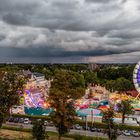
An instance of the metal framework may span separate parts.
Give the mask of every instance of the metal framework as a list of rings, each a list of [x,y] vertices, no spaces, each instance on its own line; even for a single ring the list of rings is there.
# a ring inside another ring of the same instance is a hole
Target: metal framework
[[[139,99],[140,95],[140,60],[136,65],[134,69],[133,76],[133,82],[135,87],[138,92],[138,94],[135,99]]]

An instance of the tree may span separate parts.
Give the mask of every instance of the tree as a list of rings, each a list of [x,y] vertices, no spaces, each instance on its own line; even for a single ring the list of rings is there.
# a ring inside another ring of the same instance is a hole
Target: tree
[[[129,100],[122,100],[120,104],[119,102],[117,105],[118,109],[118,112],[122,114],[122,124],[124,124],[125,120],[125,115],[129,115],[134,113],[134,112],[133,108],[131,104],[132,102]]]
[[[118,135],[117,130],[118,132],[118,128],[113,121],[113,119],[115,116],[115,112],[113,108],[114,107],[110,107],[109,109],[108,107],[108,110],[103,112],[103,122],[107,124],[107,129],[105,129],[105,132],[108,136],[109,140],[116,140]]]
[[[93,72],[86,72],[83,74],[85,79],[86,84],[88,84],[92,83],[97,84],[99,81],[97,77],[97,73]]]
[[[124,78],[129,80],[132,81],[132,74],[129,73],[133,73],[134,67],[133,65],[124,65],[120,66],[122,65],[118,66],[116,65],[115,67],[115,65],[110,67],[109,65],[106,65],[106,67],[103,67],[99,69],[97,69],[97,76],[101,79],[112,80],[116,80],[117,78],[124,77]]]
[[[115,91],[116,89],[116,85],[115,80],[109,80],[105,82],[105,85],[106,89],[110,91],[111,92]]]
[[[32,134],[34,139],[39,140],[45,140],[46,136],[45,128],[44,123],[44,121],[39,119],[38,120],[34,120],[33,123]],[[47,136],[47,138],[48,138],[48,137]]]
[[[0,120],[0,128],[4,120],[4,117],[10,114],[10,110],[12,106],[18,104],[19,102],[19,98],[18,91],[23,91],[23,86],[25,82],[25,80],[23,76],[12,72],[6,72],[8,73],[4,73],[3,76],[0,81],[0,117],[1,115]]]
[[[64,70],[56,70],[55,73],[52,85],[50,91],[49,96],[50,104],[51,106],[54,110],[51,115],[52,120],[54,123],[58,131],[59,135],[59,139],[61,139],[61,136],[68,132],[71,127],[72,126],[75,119],[76,114],[74,106],[74,100],[79,98],[83,96],[85,92],[85,86],[84,77],[81,75],[75,72]]]
[[[123,77],[121,77],[115,80],[107,80],[105,83],[105,85],[106,89],[107,89],[112,92],[113,91],[118,91],[120,93],[124,93],[128,91],[129,90],[133,89],[133,86],[131,82]]]
[[[133,89],[133,86],[131,82],[123,77],[119,78],[114,82],[116,82],[116,86],[115,87],[116,91],[121,92],[125,92],[129,90]]]

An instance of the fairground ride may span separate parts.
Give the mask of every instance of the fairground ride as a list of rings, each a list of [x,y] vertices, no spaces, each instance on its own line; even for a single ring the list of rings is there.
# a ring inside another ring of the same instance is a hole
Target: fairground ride
[[[140,99],[139,96],[140,98],[140,60],[136,65],[134,69],[133,76],[133,82],[135,87],[138,92],[138,94],[135,99]]]

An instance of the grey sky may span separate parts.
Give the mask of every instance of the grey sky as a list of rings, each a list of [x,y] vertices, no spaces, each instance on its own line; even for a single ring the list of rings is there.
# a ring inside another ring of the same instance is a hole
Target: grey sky
[[[0,0],[0,57],[2,58],[7,57],[11,58],[16,57],[40,58],[55,57],[76,57],[85,58],[80,61],[86,60],[87,61],[109,61],[113,62],[117,61],[124,62],[129,61],[137,62],[140,58],[140,1],[138,0],[22,0]]]

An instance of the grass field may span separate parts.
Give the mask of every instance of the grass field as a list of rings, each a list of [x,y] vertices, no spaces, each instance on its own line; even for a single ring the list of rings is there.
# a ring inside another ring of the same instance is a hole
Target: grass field
[[[11,130],[1,129],[0,132],[0,140],[33,140],[31,133],[27,132],[15,131]],[[58,138],[56,133],[50,132],[48,134],[49,136],[49,140],[57,140]],[[62,140],[74,140],[71,138],[62,138]]]
[[[17,131],[10,128],[12,127],[8,127],[12,130],[7,129],[9,128],[1,129],[0,130],[0,140],[33,140],[32,136],[31,131],[19,131],[19,130]],[[85,136],[74,134],[68,134],[66,135],[60,139],[63,140],[108,140],[105,138],[101,138],[91,137]],[[58,133],[54,132],[47,132],[48,136],[49,136],[49,140],[57,140],[58,138]]]

